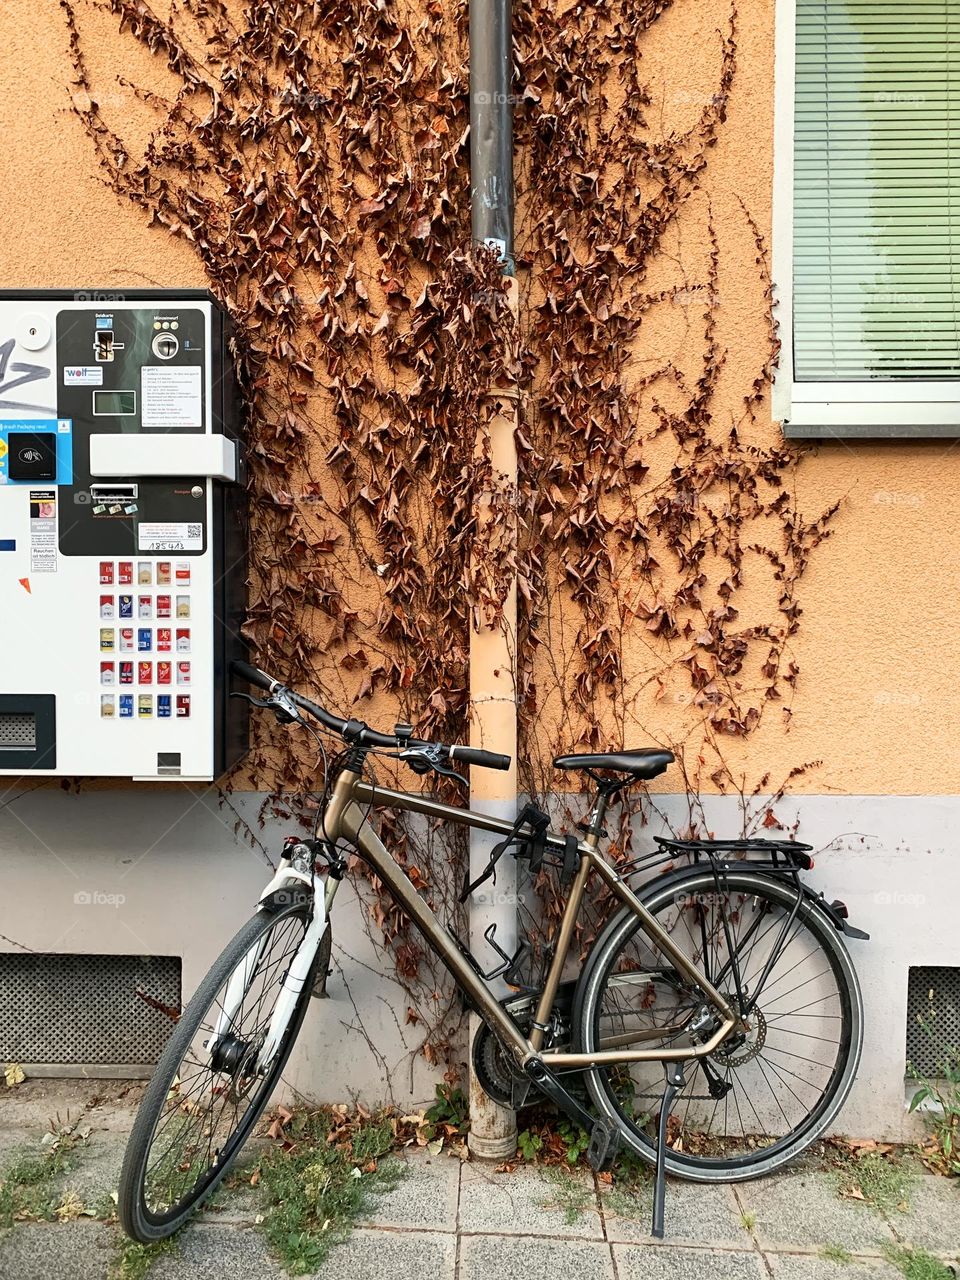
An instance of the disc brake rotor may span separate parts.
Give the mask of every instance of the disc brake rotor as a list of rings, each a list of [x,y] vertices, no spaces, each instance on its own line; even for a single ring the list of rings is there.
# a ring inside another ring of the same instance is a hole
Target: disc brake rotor
[[[767,1024],[762,1011],[755,1007],[749,1016],[749,1028],[743,1041],[726,1049],[723,1043],[710,1057],[717,1059],[725,1066],[736,1067],[744,1064],[757,1057],[764,1047],[767,1029]]]

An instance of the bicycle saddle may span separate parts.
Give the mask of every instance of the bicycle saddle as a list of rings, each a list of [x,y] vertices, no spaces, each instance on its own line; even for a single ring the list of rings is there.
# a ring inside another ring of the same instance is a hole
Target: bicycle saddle
[[[659,749],[638,749],[611,753],[566,755],[553,759],[554,767],[561,769],[607,770],[629,774],[635,779],[650,779],[665,771],[675,758],[671,751]]]

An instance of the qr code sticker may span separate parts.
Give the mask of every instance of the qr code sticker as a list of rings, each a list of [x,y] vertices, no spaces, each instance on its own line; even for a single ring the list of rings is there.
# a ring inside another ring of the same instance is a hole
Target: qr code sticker
[[[189,523],[187,526],[187,537],[193,539],[202,537],[202,525],[198,523]]]

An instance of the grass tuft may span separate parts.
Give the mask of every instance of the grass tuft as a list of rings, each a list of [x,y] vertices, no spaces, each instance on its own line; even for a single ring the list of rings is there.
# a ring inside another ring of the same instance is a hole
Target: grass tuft
[[[542,1170],[543,1179],[550,1184],[554,1192],[553,1203],[562,1210],[566,1225],[574,1225],[594,1202],[593,1185],[561,1166],[548,1166]]]
[[[79,1214],[84,1208],[75,1197],[66,1196],[54,1186],[60,1174],[72,1168],[76,1162],[76,1149],[85,1139],[88,1130],[78,1131],[75,1125],[51,1126],[39,1152],[22,1151],[0,1175],[0,1229],[9,1229],[18,1221],[54,1220],[60,1211]]]
[[[863,1202],[878,1212],[885,1213],[909,1210],[909,1198],[914,1176],[899,1160],[876,1152],[868,1152],[842,1160],[836,1171],[838,1190],[841,1197]]]
[[[907,1280],[954,1280],[955,1272],[926,1250],[904,1246],[886,1245],[883,1252],[890,1263],[898,1269]]]
[[[376,1196],[393,1188],[403,1175],[402,1161],[388,1157],[395,1140],[389,1117],[361,1119],[345,1140],[335,1141],[330,1112],[322,1110],[296,1112],[284,1128],[284,1143],[267,1152],[260,1161],[258,1185],[264,1202],[261,1229],[291,1274],[303,1274],[318,1269],[334,1245],[346,1237],[354,1221]]]
[[[159,1257],[177,1247],[175,1239],[169,1239],[153,1244],[144,1244],[133,1241],[125,1237],[120,1237],[115,1258],[110,1270],[110,1280],[143,1280]]]
[[[853,1260],[853,1256],[851,1252],[841,1244],[833,1243],[827,1243],[820,1248],[819,1255],[823,1259],[841,1264],[850,1264]]]

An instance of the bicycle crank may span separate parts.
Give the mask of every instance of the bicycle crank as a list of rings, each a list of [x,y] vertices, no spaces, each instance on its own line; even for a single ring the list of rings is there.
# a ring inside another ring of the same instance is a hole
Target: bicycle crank
[[[532,1058],[524,1066],[524,1072],[533,1082],[537,1088],[589,1134],[590,1138],[587,1154],[589,1163],[595,1171],[600,1172],[610,1168],[616,1157],[620,1138],[619,1128],[609,1119],[592,1115],[559,1081],[540,1058]]]

